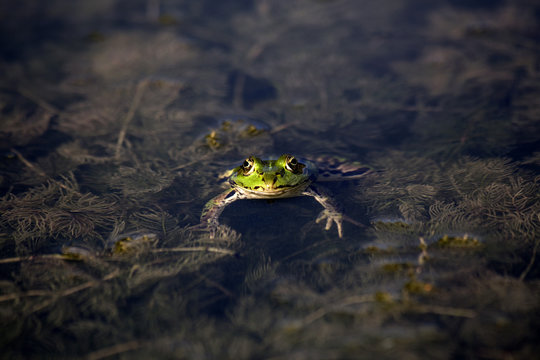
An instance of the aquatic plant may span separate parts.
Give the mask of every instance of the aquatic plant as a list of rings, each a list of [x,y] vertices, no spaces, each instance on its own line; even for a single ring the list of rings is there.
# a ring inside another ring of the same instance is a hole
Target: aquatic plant
[[[2,126],[0,130],[0,140],[4,149],[16,146],[23,146],[35,140],[40,136],[48,129],[51,119],[54,114],[50,109],[45,109],[30,101],[25,96],[27,91],[20,89],[18,96],[0,91],[0,112],[2,115]]]
[[[401,165],[403,160],[401,154],[384,158],[385,162],[380,164],[382,171],[376,175],[374,186],[362,190],[362,195],[370,201],[373,211],[380,216],[400,216],[415,224],[423,223],[426,234],[454,231],[492,232],[496,228],[498,233],[490,235],[501,239],[509,237],[523,241],[533,241],[536,233],[540,230],[540,223],[536,214],[540,211],[538,197],[538,179],[534,178],[527,180],[519,173],[516,164],[504,159],[480,159],[464,158],[454,164],[444,167],[437,167],[431,160],[419,158],[408,159],[405,167]],[[430,171],[426,172],[426,167],[430,167]]]
[[[9,227],[14,231],[14,238],[19,252],[26,247],[31,254],[43,246],[47,246],[46,241],[51,238],[60,238],[63,242],[73,238],[86,237],[100,238],[102,232],[110,228],[117,215],[117,200],[112,197],[101,197],[88,193],[81,193],[73,176],[72,175],[59,182],[50,182],[30,189],[21,195],[7,194],[0,201],[0,210],[2,214],[2,222],[4,228]]]

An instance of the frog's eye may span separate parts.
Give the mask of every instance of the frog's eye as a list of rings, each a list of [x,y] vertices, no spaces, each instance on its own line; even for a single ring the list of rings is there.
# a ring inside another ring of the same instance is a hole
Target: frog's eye
[[[249,157],[243,162],[242,167],[244,175],[250,175],[255,170],[254,161],[252,157]]]
[[[294,156],[288,155],[286,159],[285,168],[289,171],[296,173],[298,172],[299,164],[297,160]],[[303,167],[300,167],[300,171],[302,168]]]

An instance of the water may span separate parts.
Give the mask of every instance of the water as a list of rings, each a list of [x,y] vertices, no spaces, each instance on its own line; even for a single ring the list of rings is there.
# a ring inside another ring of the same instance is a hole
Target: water
[[[3,358],[283,358],[292,359],[367,358],[502,358],[531,359],[538,353],[539,298],[537,253],[539,241],[539,28],[540,4],[528,1],[381,1],[287,1],[195,2],[105,0],[37,3],[29,1],[0,5],[2,77],[0,81],[1,136],[0,187],[0,260],[1,343]],[[219,218],[224,226],[214,239],[196,228],[203,205],[226,188],[219,176],[251,155],[270,157],[286,153],[314,160],[333,158],[369,166],[376,171],[360,179],[322,184],[345,209],[344,238],[314,222],[321,208],[312,198],[234,202]]]

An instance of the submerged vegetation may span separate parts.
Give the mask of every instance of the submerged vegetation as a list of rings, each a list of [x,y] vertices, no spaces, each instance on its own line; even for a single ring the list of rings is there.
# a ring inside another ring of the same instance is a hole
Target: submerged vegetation
[[[480,3],[473,10],[463,2],[436,2],[419,10],[418,5],[389,0],[384,10],[351,0],[287,2],[246,1],[230,7],[213,2],[136,1],[148,12],[143,16],[123,0],[109,0],[86,6],[87,14],[56,0],[45,8],[27,1],[27,9],[12,5],[0,12],[1,26],[13,31],[16,25],[2,13],[19,14],[32,31],[41,18],[75,30],[76,40],[51,33],[59,44],[17,31],[0,60],[6,76],[0,80],[0,192],[0,348],[5,358],[187,358],[269,358],[319,359],[338,358],[533,358],[540,351],[536,339],[540,322],[540,185],[538,51],[538,7],[525,1]],[[343,239],[314,225],[310,199],[235,203],[224,211],[218,231],[212,235],[197,226],[204,203],[221,192],[222,173],[249,155],[268,156],[288,152],[316,161],[338,158],[369,165],[374,171],[362,179],[328,186],[349,216]]]

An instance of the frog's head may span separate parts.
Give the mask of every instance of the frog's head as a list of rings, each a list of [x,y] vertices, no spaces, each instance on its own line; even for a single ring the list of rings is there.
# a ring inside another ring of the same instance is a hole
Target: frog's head
[[[265,160],[252,156],[248,157],[241,166],[234,169],[232,175],[229,180],[231,185],[235,190],[249,198],[275,198],[296,196],[303,192],[306,188],[314,179],[316,175],[316,170],[310,162],[302,163],[292,155],[285,154],[280,156],[277,160]]]

